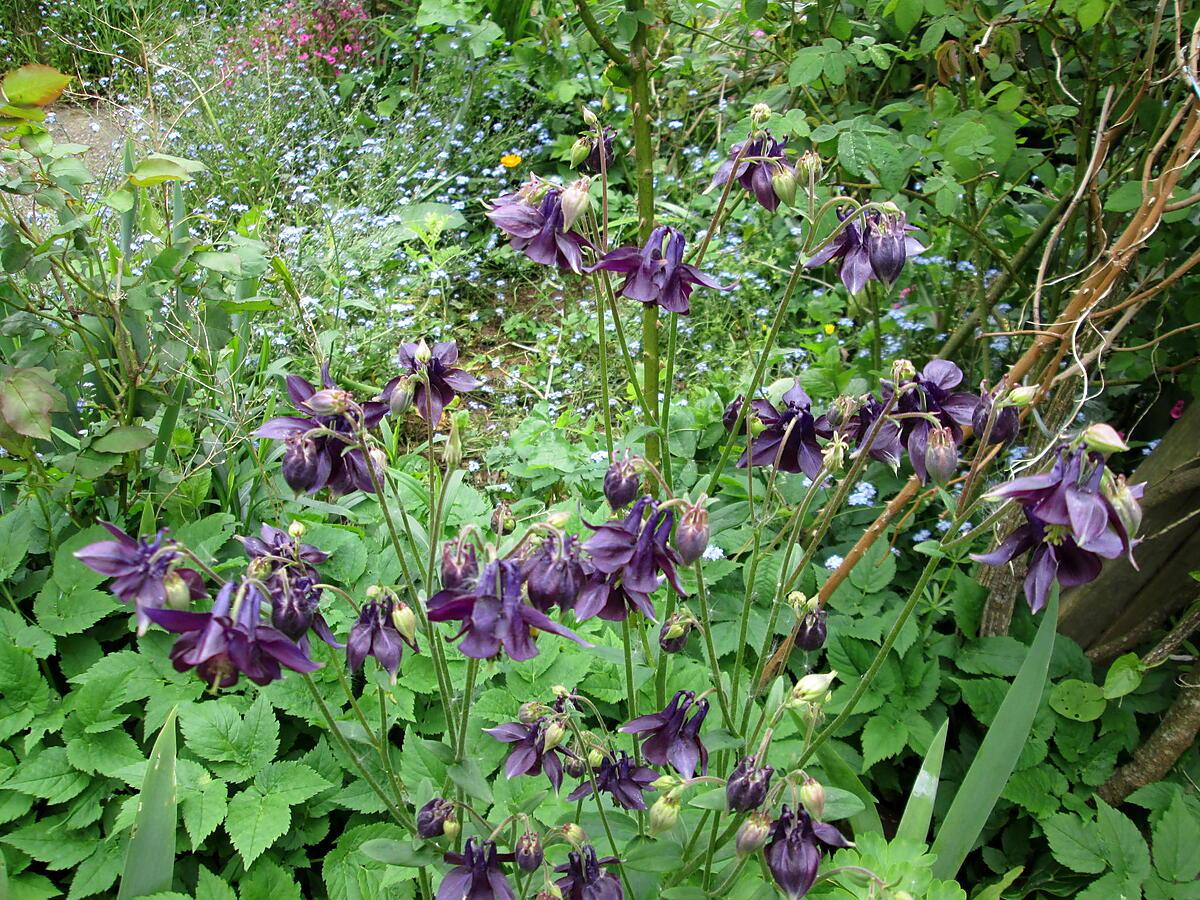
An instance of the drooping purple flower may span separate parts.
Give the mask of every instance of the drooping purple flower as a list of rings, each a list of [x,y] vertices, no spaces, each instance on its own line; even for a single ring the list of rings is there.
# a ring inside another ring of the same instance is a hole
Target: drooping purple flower
[[[444,860],[456,866],[444,877],[435,900],[515,900],[516,895],[500,867],[501,862],[511,862],[514,855],[499,853],[493,840],[479,841],[474,837],[468,837],[462,853],[445,853]]]
[[[526,872],[532,872],[540,868],[544,860],[544,851],[540,835],[533,831],[526,831],[517,841],[514,854],[517,867]]]
[[[523,563],[523,573],[526,580],[526,591],[531,604],[543,612],[547,612],[556,605],[565,610],[572,609],[587,577],[579,550],[579,539],[573,535],[563,535],[561,540],[554,536],[545,540],[535,553]]]
[[[748,812],[761,806],[765,801],[774,769],[768,766],[758,767],[756,755],[748,755],[741,759],[728,779],[726,787],[726,799],[729,810],[735,812]]]
[[[723,409],[722,423],[727,431],[732,432],[736,425],[741,414],[745,399],[744,394],[739,394]]]
[[[834,826],[813,820],[802,808],[795,813],[785,804],[773,825],[771,835],[764,852],[768,867],[777,885],[790,900],[798,900],[807,894],[815,881],[821,858],[821,847],[843,848],[853,846]]]
[[[633,609],[652,621],[656,621],[654,606],[648,593],[627,590],[619,574],[608,575],[599,571],[589,562],[585,562],[585,570],[588,574],[574,606],[576,620],[583,621],[596,616],[606,621],[624,621]]]
[[[221,589],[209,614],[165,609],[148,609],[147,616],[166,630],[182,635],[174,643],[170,655],[174,667],[181,672],[194,668],[204,681],[215,687],[231,687],[242,673],[256,684],[265,685],[282,677],[282,666],[305,674],[321,667],[312,661],[301,647],[276,629],[261,622],[262,595],[254,585],[247,582],[228,582]]]
[[[1102,488],[1106,470],[1103,455],[1079,449],[1062,448],[1050,472],[1017,478],[990,491],[988,499],[1011,499],[1022,505],[1027,522],[1015,530],[991,553],[971,555],[976,561],[989,565],[1001,565],[1028,551],[1033,550],[1024,584],[1026,598],[1032,611],[1037,612],[1044,607],[1054,580],[1065,588],[1089,583],[1099,577],[1103,560],[1128,555],[1131,561],[1136,540],[1127,527],[1126,520]],[[1139,485],[1129,491],[1135,505],[1143,487]]]
[[[640,482],[635,460],[631,458],[627,449],[622,458],[613,460],[606,471],[603,484],[603,492],[611,508],[615,511],[620,509],[632,502],[638,493]]]
[[[797,626],[796,633],[795,646],[802,650],[810,652],[818,650],[824,645],[827,638],[827,614],[825,608],[818,606],[805,612]]]
[[[1017,407],[1009,405],[999,408],[992,419],[990,432],[987,429],[988,421],[992,414],[996,393],[981,389],[980,400],[973,414],[971,423],[976,439],[983,440],[986,433],[989,444],[1004,444],[1014,439],[1019,432],[1020,422]]]
[[[686,315],[690,311],[689,298],[696,284],[722,291],[730,290],[734,285],[724,286],[692,265],[683,262],[686,241],[682,234],[670,226],[657,226],[643,247],[625,246],[611,251],[585,271],[592,272],[599,270],[617,272],[626,276],[617,293],[646,304],[655,303],[664,310]]]
[[[751,406],[765,427],[752,441],[737,463],[737,467],[776,465],[780,471],[795,473],[802,472],[810,478],[816,478],[823,465],[822,449],[817,436],[827,437],[830,430],[813,415],[809,396],[796,378],[793,385],[782,397],[782,407],[778,409],[767,399],[753,400]]]
[[[870,439],[870,445],[867,451],[869,456],[894,468],[899,467],[903,454],[900,425],[890,416],[880,424],[873,438],[870,437],[875,424],[884,411],[886,405],[878,398],[870,395],[853,412],[836,426],[836,431],[848,440],[853,440],[859,449]]]
[[[695,701],[694,692],[681,690],[677,692],[665,708],[659,712],[637,717],[619,729],[622,733],[647,734],[642,746],[642,752],[646,760],[655,765],[669,765],[686,778],[693,777],[698,766],[702,774],[707,774],[708,752],[699,737],[699,730],[708,711],[708,700]]]
[[[596,135],[590,132],[582,137],[587,141],[590,148],[588,154],[582,164],[583,170],[597,175],[603,171],[611,171],[613,156],[612,150],[615,133],[613,129],[607,126],[602,129],[603,141],[597,140]]]
[[[647,808],[642,794],[655,789],[651,786],[659,775],[651,769],[637,765],[627,753],[620,751],[613,760],[607,758],[594,771],[597,788],[602,792],[610,794],[615,802],[623,808],[643,810]],[[593,791],[591,778],[587,778],[566,797],[571,802],[590,795]]]
[[[445,832],[446,823],[454,817],[455,807],[451,802],[441,797],[433,797],[417,812],[416,823],[418,835],[427,840],[442,836]]]
[[[863,227],[857,218],[848,224],[821,250],[805,263],[805,268],[815,268],[835,259],[841,259],[841,264],[838,273],[840,280],[851,294],[858,294],[874,275],[864,240]],[[849,215],[838,212],[838,219],[844,222]]]
[[[621,587],[638,608],[645,612],[648,606],[652,620],[653,608],[648,598],[660,585],[660,573],[680,596],[686,595],[674,568],[681,562],[675,550],[668,545],[674,514],[668,509],[659,509],[651,496],[645,496],[638,501],[624,519],[608,521],[597,526],[585,523],[596,532],[584,545],[594,570],[576,603],[576,615],[582,620],[596,614],[611,603],[612,576],[619,576]],[[651,514],[643,523],[643,514],[648,508]]]
[[[261,527],[259,536],[238,536],[248,557],[255,562],[254,575],[264,584],[271,603],[271,624],[302,647],[307,649],[307,632],[311,629],[330,646],[340,648],[344,646],[336,640],[318,609],[322,593],[318,586],[320,579],[315,566],[327,561],[329,554],[310,544],[301,543],[287,532],[264,523]]]
[[[101,521],[101,525],[112,534],[115,540],[97,542],[83,547],[74,554],[79,561],[98,573],[113,578],[108,589],[123,602],[135,604],[138,634],[144,633],[150,621],[145,611],[175,604],[176,600],[200,599],[207,595],[199,572],[177,565],[181,556],[175,543],[166,537],[166,530],[160,530],[153,540],[135,539],[112,523]]]
[[[483,659],[495,657],[503,650],[515,661],[530,659],[539,653],[530,633],[534,628],[567,638],[587,647],[592,646],[567,628],[555,622],[539,610],[523,602],[521,565],[514,560],[500,559],[486,565],[473,589],[444,589],[429,600],[429,620],[434,621],[462,621],[462,626],[455,638],[464,637],[458,648],[469,657]]]
[[[478,576],[478,566],[475,545],[460,535],[458,539],[445,542],[442,549],[441,580],[443,589],[456,589],[465,584],[473,583]]]
[[[602,867],[618,863],[617,857],[598,858],[593,846],[585,844],[578,851],[572,850],[568,855],[568,862],[557,866],[555,871],[567,873],[555,882],[565,900],[624,900],[624,891],[619,876]]]
[[[308,381],[296,375],[288,375],[286,379],[287,390],[294,406],[304,416],[279,416],[270,419],[253,432],[254,436],[284,441],[285,447],[282,469],[285,480],[296,491],[312,494],[327,486],[333,494],[344,494],[356,489],[370,493],[373,489],[368,460],[355,436],[360,427],[368,430],[377,426],[389,409],[386,402],[372,401],[356,404],[331,381],[327,362],[322,369],[323,390],[319,391]]]
[[[794,174],[794,168],[786,157],[786,139],[778,141],[767,131],[749,141],[748,147],[745,142],[736,144],[730,148],[727,158],[719,167],[706,191],[712,191],[725,185],[729,180],[736,178],[743,188],[753,193],[758,203],[769,211],[776,211],[780,201],[773,183],[775,177],[782,173]]]
[[[351,671],[359,671],[368,656],[373,656],[381,668],[388,672],[393,684],[395,684],[403,650],[403,643],[407,643],[415,653],[418,649],[416,643],[403,634],[395,625],[393,615],[396,609],[395,601],[390,595],[381,599],[369,601],[363,605],[356,621],[352,627],[346,645],[348,665]]]
[[[408,378],[407,386],[414,391],[413,399],[419,415],[435,428],[440,421],[444,408],[450,404],[457,395],[476,390],[482,383],[462,369],[454,367],[460,355],[455,341],[436,342],[431,349],[422,341],[418,343],[401,343],[397,361],[405,374],[391,380],[385,387],[381,395],[383,401],[390,402],[393,391],[404,388],[404,379]]]
[[[523,775],[535,776],[544,772],[556,793],[561,787],[563,771],[563,759],[559,756],[574,757],[574,753],[560,745],[565,733],[564,725],[552,717],[543,716],[528,724],[517,722],[505,723],[484,731],[499,741],[512,745],[505,766],[506,777],[510,779]]]
[[[905,415],[900,420],[900,437],[907,449],[912,466],[922,483],[927,481],[926,453],[930,431],[934,426],[927,416],[933,416],[940,425],[948,429],[955,446],[959,446],[963,439],[962,425],[970,425],[979,401],[978,395],[953,391],[963,380],[963,373],[955,363],[944,360],[930,360],[914,379],[915,387],[902,393],[896,405],[898,412]],[[885,392],[894,389],[889,385],[885,385]]]
[[[519,191],[502,196],[496,200],[486,214],[492,222],[509,236],[511,246],[535,262],[579,273],[583,270],[582,247],[591,247],[590,242],[581,235],[564,227],[564,216],[562,208],[562,191],[535,180],[523,186]]]
[[[866,217],[865,245],[870,265],[875,277],[889,286],[898,278],[907,258],[920,254],[926,249],[917,239],[910,236],[909,232],[918,230],[913,226],[908,225],[905,214],[898,210],[892,212],[873,210]]]

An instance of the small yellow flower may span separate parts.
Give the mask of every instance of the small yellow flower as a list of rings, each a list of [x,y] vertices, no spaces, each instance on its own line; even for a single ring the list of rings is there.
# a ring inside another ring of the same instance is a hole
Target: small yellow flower
[[[828,323],[823,326],[826,335],[833,335],[835,332],[835,327],[832,323]]]
[[[509,153],[500,157],[500,162],[503,167],[511,169],[519,165],[524,159],[518,154]]]

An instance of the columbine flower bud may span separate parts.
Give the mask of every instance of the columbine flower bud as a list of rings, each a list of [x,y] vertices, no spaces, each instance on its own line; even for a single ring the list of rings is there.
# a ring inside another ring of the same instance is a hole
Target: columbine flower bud
[[[459,834],[461,827],[456,817],[452,815],[444,822],[443,829],[443,833],[447,839],[453,841]]]
[[[655,801],[649,812],[649,828],[652,834],[659,834],[672,830],[678,822],[680,815],[680,801],[669,794],[665,794]]]
[[[602,765],[606,758],[606,756],[603,751],[598,748],[593,748],[589,753],[587,759],[589,767],[593,769],[597,769]]]
[[[808,652],[812,652],[822,648],[827,638],[827,615],[825,610],[818,605],[805,611],[798,624],[795,645],[799,648]]]
[[[584,106],[581,111],[582,117],[585,124],[592,128],[598,127],[600,123],[598,118],[590,108]]]
[[[927,473],[934,482],[940,485],[945,485],[955,476],[958,464],[958,450],[951,431],[944,427],[935,427],[929,432],[924,460]]]
[[[741,759],[728,779],[726,789],[726,803],[731,812],[747,812],[759,808],[766,798],[774,769],[768,766],[758,767],[756,756],[750,755]]]
[[[1034,385],[1019,385],[1007,393],[1002,401],[1002,405],[1022,408],[1031,404],[1037,396],[1040,390],[1038,386]]]
[[[506,535],[511,533],[516,527],[516,521],[507,502],[502,501],[496,507],[493,513],[491,521],[491,527],[494,533],[501,535]]]
[[[564,755],[563,762],[564,771],[573,778],[583,778],[587,772],[587,767],[585,761],[577,755],[576,756]]]
[[[910,381],[915,377],[916,371],[914,364],[910,360],[904,359],[897,359],[892,363],[891,370],[891,377],[894,384],[899,385]]]
[[[518,721],[527,725],[546,715],[549,710],[545,703],[538,701],[530,701],[520,705],[517,716]]]
[[[305,535],[307,528],[305,524],[298,520],[293,520],[290,524],[288,530],[289,536],[294,540],[300,540]]]
[[[578,217],[588,209],[590,202],[589,190],[590,180],[585,177],[581,177],[570,184],[563,192],[561,196],[561,208],[563,215],[563,222],[562,229],[565,231],[570,229]]]
[[[816,181],[820,179],[822,174],[822,164],[819,154],[812,150],[808,150],[800,156],[796,163],[795,169],[797,176],[807,181]]]
[[[571,514],[563,509],[549,514],[546,519],[546,524],[553,528],[561,530],[565,527],[570,520]]]
[[[836,677],[837,671],[821,674],[814,673],[804,676],[793,688],[790,702],[794,704],[809,703],[815,703],[823,700],[826,696],[830,686]]]
[[[351,395],[346,391],[338,389],[323,389],[314,393],[306,400],[304,405],[315,415],[322,416],[340,415],[348,410],[352,399]]]
[[[660,631],[658,641],[663,653],[677,653],[684,649],[691,631],[695,624],[695,619],[688,612],[676,612],[666,619]]]
[[[563,838],[569,843],[577,847],[588,841],[588,836],[582,827],[576,823],[571,822],[560,826],[560,830]]]
[[[544,859],[544,853],[539,833],[526,831],[518,840],[515,849],[515,860],[518,867],[525,872],[534,872],[541,866]]]
[[[462,431],[467,426],[469,419],[468,414],[464,412],[456,412],[451,418],[451,425],[449,434],[443,450],[443,461],[448,472],[455,470],[460,466],[463,458]]]
[[[1089,449],[1100,452],[1106,455],[1117,452],[1123,452],[1129,449],[1119,433],[1109,425],[1102,423],[1094,423],[1085,429],[1082,436],[1083,442]]]
[[[570,151],[570,164],[572,168],[578,168],[587,158],[590,153],[592,143],[588,136],[580,136],[573,144]]]
[[[174,571],[169,571],[164,575],[162,583],[165,593],[165,603],[167,608],[175,610],[187,610],[191,604],[191,590],[184,578]]]
[[[742,823],[737,832],[735,842],[736,851],[739,857],[746,857],[760,850],[766,842],[770,834],[772,822],[769,816],[762,812],[754,812]]]
[[[660,791],[669,791],[679,786],[681,783],[680,779],[672,775],[667,774],[661,776],[652,782],[652,787]]]
[[[618,510],[627,505],[637,496],[640,485],[640,479],[637,472],[635,463],[626,452],[622,459],[616,460],[610,465],[605,475],[603,488],[605,496],[613,510]]]
[[[564,726],[561,721],[554,720],[544,729],[543,736],[543,750],[547,752],[559,746],[567,736],[567,730]]]
[[[818,820],[822,818],[825,804],[825,794],[822,784],[807,775],[800,789],[800,799],[805,809],[811,817]]]
[[[760,126],[769,121],[772,115],[772,111],[769,105],[764,103],[757,103],[752,108],[750,114],[751,120],[755,125]]]
[[[1140,527],[1143,513],[1139,501],[1144,491],[1144,483],[1133,486],[1128,485],[1123,475],[1114,476],[1106,467],[1102,476],[1101,491],[1111,504],[1130,539],[1135,537]]]
[[[415,614],[406,602],[398,602],[394,607],[392,613],[392,624],[409,645],[415,645],[416,628],[417,624]]]
[[[445,826],[454,819],[454,806],[444,798],[434,797],[418,811],[416,822],[418,834],[423,838],[430,839],[441,836],[445,833]]]
[[[306,492],[314,489],[321,484],[321,464],[326,461],[315,440],[305,434],[287,439],[286,449],[280,466],[286,483],[295,490]]]
[[[414,351],[413,355],[414,361],[420,365],[428,364],[432,358],[432,350],[423,338],[417,345]]]
[[[788,206],[794,206],[797,189],[797,180],[793,169],[784,163],[776,166],[771,178],[772,187],[777,197]]]
[[[411,377],[404,377],[394,387],[388,401],[391,414],[399,416],[405,413],[412,406],[415,388]]]
[[[709,545],[709,530],[708,511],[703,507],[706,497],[702,496],[695,504],[686,507],[675,533],[674,544],[683,564],[690,565],[700,558]]]

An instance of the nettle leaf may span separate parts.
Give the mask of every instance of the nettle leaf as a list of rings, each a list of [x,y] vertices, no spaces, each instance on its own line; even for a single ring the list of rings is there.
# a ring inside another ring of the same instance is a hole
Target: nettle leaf
[[[187,748],[210,762],[213,770],[219,776],[235,783],[249,780],[274,759],[279,746],[279,729],[274,710],[260,694],[244,717],[239,715],[233,702],[227,698],[193,704],[181,708],[180,718]]]
[[[54,803],[63,803],[76,796],[87,787],[90,779],[69,763],[66,747],[53,747],[36,752],[21,763],[3,785],[4,789],[16,791]]]
[[[885,589],[894,579],[896,572],[896,562],[885,541],[876,541],[855,565],[849,574],[849,580],[857,588],[867,594],[877,593]]]
[[[124,850],[122,842],[112,839],[100,842],[94,853],[79,865],[72,880],[67,900],[74,900],[99,894],[109,890],[120,874]]]
[[[54,579],[47,582],[34,601],[34,613],[40,627],[51,634],[60,637],[82,633],[110,614],[122,608],[122,604],[110,594],[102,590],[79,588],[64,591]]]
[[[123,731],[111,730],[100,733],[85,732],[68,740],[66,749],[68,758],[72,765],[85,772],[101,774],[116,778],[116,772],[143,759],[142,751],[131,737]]]
[[[1182,794],[1178,793],[1170,804],[1153,830],[1152,837],[1153,860],[1156,871],[1165,879],[1182,882],[1195,880],[1200,871],[1200,855],[1196,852],[1200,844],[1200,823],[1188,809]]]
[[[220,512],[206,517],[194,522],[187,523],[173,530],[172,537],[188,547],[207,563],[216,562],[216,554],[232,536],[237,526],[237,518],[228,513]]]
[[[93,854],[99,840],[99,831],[94,826],[83,830],[70,830],[64,827],[64,817],[60,815],[45,817],[0,836],[0,841],[14,847],[53,870],[71,869]]]
[[[206,773],[195,787],[180,790],[180,801],[183,821],[194,850],[198,849],[203,842],[224,821],[228,806],[228,788],[224,781],[213,779]]]
[[[1028,647],[1009,635],[1003,636],[990,636],[967,642],[954,657],[954,662],[957,667],[968,673],[1010,677],[1015,676],[1028,651]]]
[[[195,894],[195,900],[237,900],[236,894],[225,880],[214,874],[201,864],[198,868],[198,876]]]
[[[281,797],[290,805],[296,805],[334,786],[309,766],[297,761],[282,761],[271,764],[255,777],[254,786],[263,793]]]
[[[256,897],[269,898],[273,900],[302,900],[302,894],[293,877],[277,863],[268,857],[259,859],[239,882],[239,887],[243,897],[248,898]]]
[[[257,787],[252,786],[240,792],[230,800],[224,826],[234,847],[241,856],[247,867],[288,830],[291,820],[290,805],[285,797],[262,793]]]
[[[867,771],[877,762],[897,755],[905,748],[908,738],[907,727],[901,722],[895,720],[885,711],[869,718],[862,732],[863,773]]]
[[[1142,881],[1150,874],[1151,867],[1149,851],[1145,841],[1137,827],[1130,819],[1097,797],[1096,801],[1098,812],[1097,825],[1099,838],[1108,864],[1117,875]]]

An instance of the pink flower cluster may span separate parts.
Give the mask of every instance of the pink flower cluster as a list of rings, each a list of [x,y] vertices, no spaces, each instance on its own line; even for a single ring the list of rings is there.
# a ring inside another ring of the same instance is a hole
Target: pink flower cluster
[[[288,0],[281,7],[262,16],[244,31],[242,36],[231,39],[225,47],[221,62],[229,84],[235,75],[239,75],[264,62],[295,62],[344,71],[357,60],[369,55],[371,35],[367,27],[369,15],[362,0]]]

